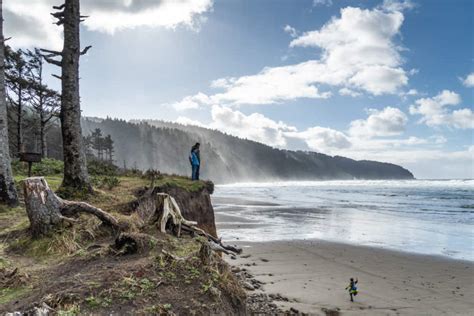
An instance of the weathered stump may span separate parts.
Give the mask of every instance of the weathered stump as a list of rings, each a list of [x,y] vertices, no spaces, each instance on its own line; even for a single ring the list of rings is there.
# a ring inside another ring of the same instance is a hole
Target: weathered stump
[[[96,216],[104,223],[118,229],[118,222],[114,217],[98,208],[84,202],[77,202],[64,200],[57,196],[50,188],[46,181],[43,177],[32,177],[24,180],[23,184],[24,190],[24,195],[27,214],[30,221],[30,229],[34,237],[38,237],[44,235],[48,235],[53,229],[58,227],[64,222],[75,222],[76,220],[69,217],[82,213],[88,213]]]

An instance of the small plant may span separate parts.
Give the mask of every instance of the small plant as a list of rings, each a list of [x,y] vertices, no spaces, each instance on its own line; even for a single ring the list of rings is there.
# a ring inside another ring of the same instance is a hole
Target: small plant
[[[213,285],[213,281],[211,279],[206,283],[202,284],[201,289],[202,287],[202,293],[207,293],[209,290]]]
[[[73,316],[80,315],[80,309],[79,305],[73,304],[75,305],[69,306],[67,308],[60,310],[57,311],[57,315],[60,316]]]
[[[142,177],[150,181],[150,187],[154,187],[155,183],[155,181],[163,178],[163,177],[160,171],[155,169],[148,169],[143,175]]]
[[[115,176],[101,176],[103,177],[98,176],[94,176],[93,178],[92,176],[92,183],[95,187],[103,189],[104,188],[111,190],[116,187],[120,184],[120,180]]]
[[[98,298],[92,295],[90,296],[85,298],[85,303],[86,301],[87,305],[93,308],[98,307],[101,305],[101,300]]]

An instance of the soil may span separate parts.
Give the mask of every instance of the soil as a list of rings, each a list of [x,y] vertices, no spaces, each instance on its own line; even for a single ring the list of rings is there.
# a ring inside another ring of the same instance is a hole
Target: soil
[[[159,242],[147,253],[128,255],[119,255],[106,243],[93,245],[87,252],[37,271],[27,280],[21,281],[19,269],[11,278],[7,277],[11,270],[0,270],[0,283],[16,289],[21,286],[26,286],[28,290],[7,303],[0,306],[0,314],[18,311],[23,312],[33,310],[35,306],[40,306],[44,303],[56,312],[65,311],[83,314],[118,314],[122,315],[159,314],[202,315],[221,313],[229,315],[238,314],[245,310],[245,294],[237,287],[233,289],[225,286],[229,284],[237,285],[233,275],[226,271],[226,265],[218,256],[214,257],[214,265],[207,267],[202,265],[196,256],[191,256],[181,260],[163,254],[181,249],[173,245],[172,237],[160,236]],[[162,252],[166,247],[167,251]]]

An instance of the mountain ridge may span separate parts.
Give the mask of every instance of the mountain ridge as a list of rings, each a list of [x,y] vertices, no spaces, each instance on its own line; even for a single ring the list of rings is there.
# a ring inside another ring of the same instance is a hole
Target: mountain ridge
[[[201,127],[156,120],[137,120],[129,121],[108,118],[104,119],[87,117],[82,120],[83,131],[86,136],[96,128],[100,128],[104,134],[110,134],[115,142],[115,158],[118,165],[132,166],[143,170],[151,168],[172,174],[186,174],[190,173],[188,154],[192,145],[197,142],[201,143],[202,168],[201,172],[202,178],[210,179],[218,183],[277,181],[292,180],[372,179],[414,179],[413,174],[408,170],[395,164],[366,160],[359,161],[340,156],[330,156],[325,154],[309,151],[278,149],[252,140],[244,139],[218,131]]]

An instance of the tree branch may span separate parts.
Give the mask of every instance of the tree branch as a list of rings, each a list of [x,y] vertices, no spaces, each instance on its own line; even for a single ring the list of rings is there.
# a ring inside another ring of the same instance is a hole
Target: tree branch
[[[44,59],[49,63],[60,67],[62,66],[62,62],[61,61],[55,60],[47,56],[43,56]]]
[[[60,19],[64,17],[65,13],[64,11],[58,11],[60,12],[50,13],[53,17],[54,17],[58,19]]]
[[[53,6],[53,9],[57,10],[61,10],[65,8],[65,3],[59,6]]]
[[[51,50],[45,49],[40,49],[41,53],[42,52],[48,53],[48,55],[45,55],[41,54],[41,56],[53,57],[54,56],[62,56],[63,54],[62,52],[58,51]]]
[[[115,228],[118,228],[119,224],[117,220],[113,216],[106,212],[85,202],[77,202],[62,200],[61,212],[62,216],[74,215],[78,213],[87,213],[95,215],[97,217],[104,223]]]
[[[86,47],[81,51],[80,55],[85,55],[88,51],[91,47],[92,49],[92,46],[90,45]]]
[[[60,80],[62,80],[62,77],[58,75],[54,74],[51,74],[52,76]]]

